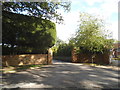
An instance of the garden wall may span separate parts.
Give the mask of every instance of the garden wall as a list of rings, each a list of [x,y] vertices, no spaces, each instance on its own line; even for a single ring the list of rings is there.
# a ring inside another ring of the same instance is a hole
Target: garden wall
[[[17,55],[6,55],[2,56],[2,65],[5,66],[12,66],[25,65],[40,64],[52,64],[52,53],[49,49],[48,54],[31,54]]]
[[[88,53],[83,53],[77,54],[75,48],[72,52],[72,62],[81,63],[92,63],[92,54]],[[106,54],[96,54],[94,58],[93,59],[93,63],[100,64],[109,64],[110,63],[109,60],[109,53],[104,53]]]

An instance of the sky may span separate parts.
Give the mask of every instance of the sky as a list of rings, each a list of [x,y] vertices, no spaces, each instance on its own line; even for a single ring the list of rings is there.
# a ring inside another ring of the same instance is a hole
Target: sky
[[[59,38],[64,41],[68,41],[68,39],[74,35],[78,27],[79,15],[80,12],[86,12],[88,13],[96,16],[103,19],[105,21],[106,25],[106,30],[109,30],[107,31],[112,32],[112,38],[118,40],[118,3],[120,0],[70,0],[71,2],[71,8],[70,12],[67,13],[62,10],[58,11],[62,13],[64,20],[64,24],[56,24],[57,34],[58,38]]]

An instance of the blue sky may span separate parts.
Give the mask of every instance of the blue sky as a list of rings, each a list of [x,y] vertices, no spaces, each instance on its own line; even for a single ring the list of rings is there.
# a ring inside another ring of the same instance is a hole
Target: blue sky
[[[119,0],[69,0],[72,2],[71,5],[71,11],[67,13],[66,14],[63,10],[59,10],[62,14],[64,18],[64,24],[62,25],[56,24],[57,32],[57,36],[61,39],[65,41],[69,41],[68,40],[76,31],[78,27],[78,22],[76,21],[79,21],[79,13],[82,12],[86,12],[94,15],[100,17],[98,18],[102,18],[107,24],[106,25],[106,29],[110,31],[108,32],[112,32],[112,35],[114,39],[118,39],[118,4]]]

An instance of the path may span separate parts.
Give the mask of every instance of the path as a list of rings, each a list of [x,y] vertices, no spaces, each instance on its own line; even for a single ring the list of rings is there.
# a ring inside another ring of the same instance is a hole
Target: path
[[[54,60],[54,64],[52,65],[48,65],[44,66],[41,68],[30,70],[19,72],[12,74],[7,74],[3,76],[3,83],[6,84],[2,86],[5,88],[51,88],[55,90],[59,88],[67,88],[67,90],[71,89],[72,90],[79,88],[80,89],[86,89],[91,90],[89,89],[95,90],[113,88],[118,88],[118,70],[113,70],[109,68],[106,68],[94,67],[86,65],[73,63],[63,62],[59,62]]]

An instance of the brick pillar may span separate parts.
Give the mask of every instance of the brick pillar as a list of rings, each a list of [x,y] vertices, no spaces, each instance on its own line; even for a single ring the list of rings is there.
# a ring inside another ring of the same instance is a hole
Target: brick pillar
[[[77,56],[76,49],[75,47],[72,51],[72,62],[77,62]]]
[[[52,64],[53,54],[52,49],[50,47],[48,50],[48,59],[47,64]]]

